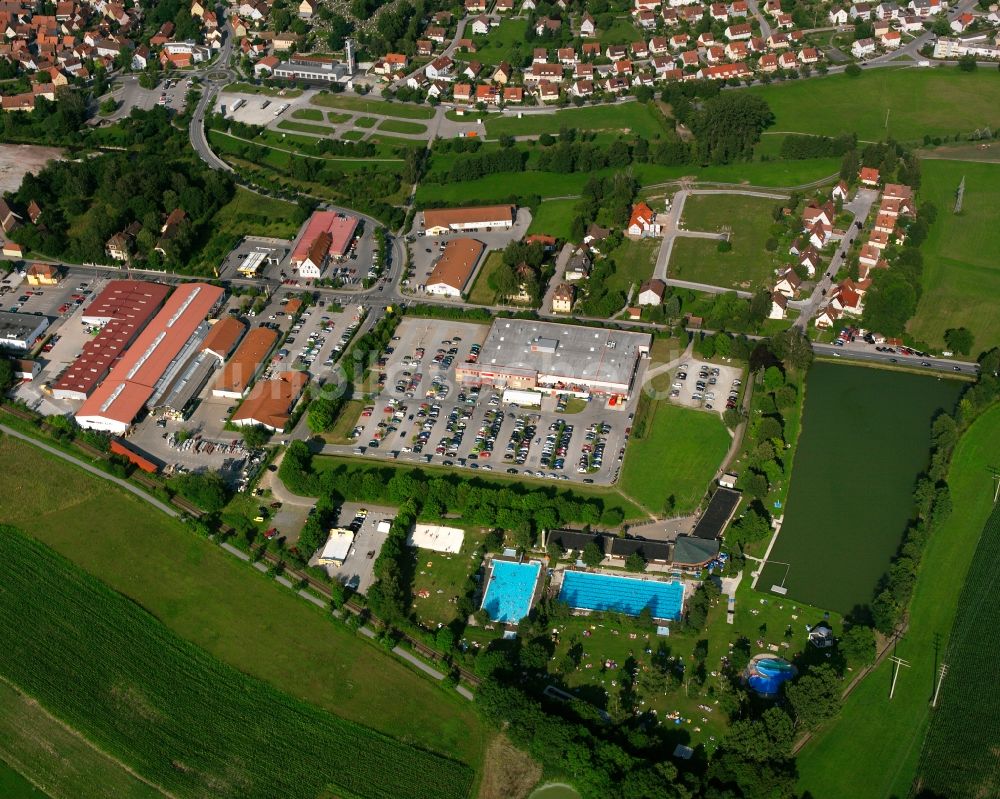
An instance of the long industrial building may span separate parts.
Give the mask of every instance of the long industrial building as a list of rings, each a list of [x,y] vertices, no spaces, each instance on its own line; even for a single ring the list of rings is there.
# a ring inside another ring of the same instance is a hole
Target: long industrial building
[[[477,363],[456,365],[456,378],[460,383],[528,390],[534,389],[547,393],[565,393],[583,397],[591,395],[616,395],[626,398],[630,395],[640,358],[648,356],[652,336],[648,334],[536,321],[500,318],[495,320],[483,345]]]
[[[95,338],[85,344],[80,354],[51,386],[53,397],[66,400],[86,400],[105,378],[118,360],[146,326],[163,304],[170,290],[166,285],[146,281],[124,280],[111,280],[82,313],[82,322],[102,328]]]
[[[76,420],[82,427],[124,434],[145,409],[154,407],[161,398],[174,387],[189,365],[201,352],[201,342],[210,330],[206,322],[224,296],[223,289],[204,283],[188,283],[177,288],[154,317],[112,367],[107,376],[86,400],[76,414]]]
[[[263,369],[266,358],[273,348],[278,338],[278,333],[267,327],[257,327],[249,332],[244,338],[230,360],[225,366],[212,392],[213,396],[232,399],[240,399],[244,397],[257,376]]]
[[[462,208],[428,209],[423,214],[425,232],[431,237],[454,231],[470,231],[500,229],[510,229],[514,224],[516,209],[510,204],[484,207]]]

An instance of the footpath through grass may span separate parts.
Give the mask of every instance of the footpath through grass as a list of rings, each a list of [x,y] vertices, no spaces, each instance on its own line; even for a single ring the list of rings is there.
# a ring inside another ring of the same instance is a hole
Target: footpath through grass
[[[487,735],[467,701],[444,691],[345,628],[331,623],[323,613],[273,582],[267,582],[209,542],[200,540],[183,526],[125,492],[23,442],[0,437],[0,471],[9,479],[0,497],[0,519],[20,527],[150,611],[171,630],[243,672],[267,680],[302,700],[400,739],[478,765]]]
[[[55,715],[149,781],[176,797],[315,797],[324,793],[354,798],[413,797],[467,798],[473,775],[469,767],[407,745],[282,694],[267,683],[228,666],[178,636],[137,605],[42,544],[10,527],[0,527],[0,565],[5,590],[0,595],[0,643],[7,654],[0,663],[0,673]]]
[[[622,491],[641,502],[654,514],[687,514],[697,506],[732,442],[718,414],[675,406],[666,400],[656,401],[644,397],[641,401],[652,403],[646,418],[641,420],[642,412],[637,412],[632,437],[627,448],[622,475]]]
[[[775,114],[775,122],[771,130],[776,133],[801,133],[829,136],[855,133],[864,141],[882,141],[889,137],[904,141],[921,141],[925,135],[942,136],[968,133],[985,126],[995,130],[1000,124],[1000,85],[995,70],[966,73],[953,68],[931,69],[887,69],[870,70],[855,78],[842,74],[779,83],[746,89],[765,98]]]
[[[993,510],[993,488],[988,467],[995,466],[1000,446],[1000,405],[981,416],[964,435],[955,449],[948,479],[954,508],[948,520],[938,529],[928,543],[912,601],[908,630],[895,652],[911,665],[901,670],[892,702],[888,698],[893,666],[886,660],[850,695],[839,718],[803,749],[798,758],[801,791],[809,791],[817,799],[885,799],[908,796],[929,717],[936,671],[946,647],[959,602],[959,596],[987,519]],[[978,724],[974,715],[966,723]]]
[[[922,173],[920,201],[933,203],[937,209],[937,217],[922,248],[924,258],[923,291],[915,316],[908,325],[909,332],[917,339],[935,347],[945,347],[944,334],[947,329],[965,326],[975,334],[973,354],[1000,345],[1000,282],[1000,226],[997,222],[997,210],[1000,206],[1000,164],[923,159],[921,163]],[[955,192],[964,178],[965,184],[962,212],[954,214]]]

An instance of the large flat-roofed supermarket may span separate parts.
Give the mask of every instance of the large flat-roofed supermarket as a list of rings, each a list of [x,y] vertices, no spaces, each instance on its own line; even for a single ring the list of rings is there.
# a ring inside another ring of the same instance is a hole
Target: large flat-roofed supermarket
[[[600,394],[629,396],[640,360],[648,355],[652,335],[567,324],[499,318],[495,320],[483,345],[477,363],[463,363],[456,366],[456,379],[465,384],[491,385],[499,388],[532,389],[548,393],[569,393],[579,395]]]

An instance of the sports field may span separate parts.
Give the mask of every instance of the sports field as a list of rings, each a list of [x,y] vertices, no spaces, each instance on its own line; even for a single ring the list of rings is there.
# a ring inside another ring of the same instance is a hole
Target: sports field
[[[932,716],[919,767],[918,780],[920,787],[941,795],[980,796],[1000,796],[1000,755],[995,746],[1000,737],[1000,695],[996,683],[996,647],[998,640],[995,631],[996,594],[1000,584],[1000,506],[996,507],[985,527],[959,599],[957,615],[947,650],[942,657],[949,669],[942,685],[937,708]]]
[[[348,630],[332,624],[320,611],[274,583],[264,581],[230,556],[132,496],[22,442],[6,437],[0,438],[0,470],[9,480],[0,497],[0,518],[30,533],[154,614],[170,630],[245,673],[265,679],[298,698],[401,739],[478,765],[487,734],[465,700],[448,694]]]
[[[855,133],[864,141],[880,141],[890,137],[903,141],[922,141],[924,136],[951,136],[987,126],[995,130],[1000,124],[1000,85],[995,70],[967,73],[954,69],[882,69],[869,70],[856,78],[841,74],[800,81],[788,81],[747,89],[766,99],[776,116],[770,135],[791,132],[830,136]]]
[[[748,289],[766,284],[772,277],[774,269],[780,259],[765,249],[773,219],[772,210],[779,200],[733,194],[689,195],[684,204],[682,223],[685,230],[718,233],[728,232],[732,249],[727,252],[719,252],[719,242],[715,240],[681,237],[675,239],[668,268],[670,277],[729,288]]]
[[[267,682],[241,673],[179,637],[133,601],[113,590],[52,550],[11,527],[0,527],[0,566],[5,590],[0,595],[0,645],[7,654],[0,662],[0,674],[72,728],[165,793],[178,797],[314,797],[325,794],[377,799],[384,797],[467,797],[473,776],[471,769],[459,763],[412,747],[282,694]]]
[[[638,431],[640,412],[633,427],[633,436],[627,447],[621,481],[622,492],[643,503],[654,514],[663,514],[671,497],[671,512],[681,514],[692,511],[704,495],[712,478],[729,448],[731,440],[718,414],[679,407],[665,401],[648,400],[653,404],[642,431]]]
[[[844,613],[871,600],[877,582],[888,566],[912,513],[914,480],[926,465],[930,443],[930,422],[939,409],[951,410],[963,385],[957,382],[911,374],[818,362],[808,373],[802,431],[794,461],[789,496],[782,529],[757,586],[762,590],[783,583],[791,598]]]
[[[1000,204],[1000,164],[979,163],[925,159],[921,161],[922,177],[919,202],[931,202],[937,207],[938,215],[922,248],[924,259],[923,292],[916,314],[907,327],[915,338],[935,347],[944,347],[944,332],[949,328],[965,326],[975,335],[973,355],[1000,344],[1000,239],[1000,226],[997,215]],[[954,214],[955,192],[964,177],[965,189],[961,214]]]
[[[993,487],[987,467],[996,465],[996,453],[1000,451],[1000,406],[996,406],[971,425],[956,447],[948,479],[954,510],[928,543],[910,609],[908,632],[896,646],[896,654],[911,664],[900,672],[893,701],[888,701],[888,690],[892,675],[891,664],[885,660],[848,698],[840,715],[822,734],[807,745],[798,756],[799,791],[808,791],[817,799],[887,799],[909,795],[929,717],[929,703],[942,653],[946,651],[948,638],[959,603],[959,596],[985,524],[993,510]]]

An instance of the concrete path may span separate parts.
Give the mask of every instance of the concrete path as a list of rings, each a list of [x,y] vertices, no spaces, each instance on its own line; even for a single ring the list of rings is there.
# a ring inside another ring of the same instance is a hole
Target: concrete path
[[[761,12],[758,0],[749,0],[748,7],[752,15],[759,22],[761,31],[760,36],[765,40],[770,36],[771,30],[770,24],[766,16]]]
[[[115,477],[96,467],[45,443],[17,431],[4,425],[0,425],[1,432],[28,443],[77,466],[94,475],[113,483],[174,518],[179,518],[181,514],[176,510],[134,485],[125,480]]]

